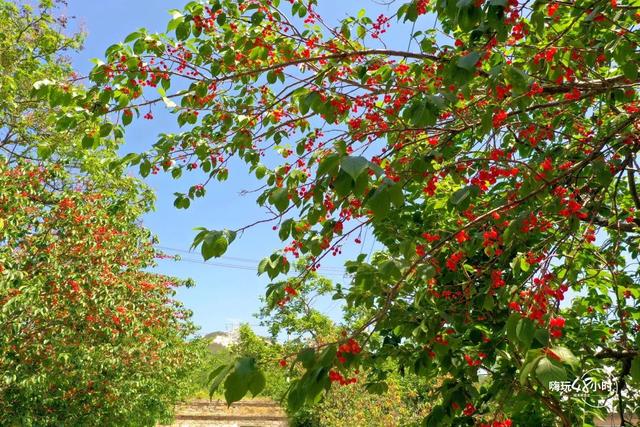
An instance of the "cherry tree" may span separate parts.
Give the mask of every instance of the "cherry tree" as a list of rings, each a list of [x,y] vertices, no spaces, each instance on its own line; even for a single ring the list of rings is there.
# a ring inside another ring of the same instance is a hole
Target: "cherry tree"
[[[84,128],[80,125],[65,130],[56,127],[60,105],[71,100],[72,93],[81,93],[83,89],[69,81],[76,78],[64,56],[68,51],[79,48],[82,35],[69,35],[53,1],[41,1],[40,6],[0,0],[0,199],[0,425],[152,425],[170,417],[174,404],[184,396],[191,372],[202,358],[200,341],[187,342],[195,331],[188,311],[174,299],[176,287],[190,283],[150,272],[158,255],[152,234],[140,225],[140,216],[151,209],[154,195],[140,180],[123,175],[123,170],[108,171],[107,163],[117,158],[113,144],[105,144],[97,150],[83,150]],[[62,90],[43,102],[34,95],[51,81],[65,81]],[[110,131],[113,125],[101,123],[102,128]]]

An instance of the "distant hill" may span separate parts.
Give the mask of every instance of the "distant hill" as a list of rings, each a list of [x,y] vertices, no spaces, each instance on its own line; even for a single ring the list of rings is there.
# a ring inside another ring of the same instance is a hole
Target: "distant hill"
[[[237,331],[226,332],[220,331],[216,331],[207,334],[203,337],[211,343],[207,346],[213,354],[217,353],[228,348],[233,344],[237,343],[238,339]]]
[[[209,350],[214,354],[227,349],[232,345],[238,343],[239,339],[239,329],[235,329],[228,332],[219,331],[215,331],[207,334],[203,336],[203,338],[209,340],[210,344],[208,346]],[[271,339],[261,336],[257,336],[266,342],[273,343]]]

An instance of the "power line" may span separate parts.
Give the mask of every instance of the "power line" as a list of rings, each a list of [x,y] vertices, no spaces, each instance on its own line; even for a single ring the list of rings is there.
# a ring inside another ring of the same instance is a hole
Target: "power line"
[[[245,266],[229,264],[225,264],[217,262],[207,262],[200,260],[183,258],[184,261],[208,265],[212,265],[224,267],[245,269],[250,270],[255,270],[256,266],[260,261],[255,259],[241,258],[235,257],[223,256],[219,259],[233,261],[250,263],[254,266]],[[338,273],[343,276],[346,272],[343,269],[336,267],[319,267],[317,270],[335,273]],[[193,254],[193,252],[182,249],[163,246],[156,246],[158,249],[175,252],[189,254]]]
[[[259,262],[259,261],[251,259],[223,256],[219,258],[235,261],[253,263]],[[183,253],[188,254],[193,254],[193,252],[187,250],[169,247],[163,246],[156,246],[157,248],[170,251]]]
[[[173,261],[190,263],[199,264],[212,267],[217,267],[235,269],[251,271],[256,271],[256,267],[241,265],[225,263],[213,262],[198,260],[189,258],[182,258],[178,259],[173,259]],[[346,273],[332,272],[321,272],[322,275],[329,276],[340,277],[344,277]]]

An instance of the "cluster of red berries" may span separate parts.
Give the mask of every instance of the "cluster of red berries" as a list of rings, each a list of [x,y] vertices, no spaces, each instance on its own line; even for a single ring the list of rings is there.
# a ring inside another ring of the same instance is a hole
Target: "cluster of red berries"
[[[562,329],[564,328],[565,324],[565,319],[562,317],[555,317],[550,320],[549,325],[550,331],[550,335],[555,338],[560,338],[562,335]]]
[[[417,4],[416,2],[416,6],[417,14],[419,15],[423,15],[427,13],[427,7],[429,3],[429,0],[418,0]]]
[[[449,256],[445,263],[447,268],[452,271],[456,271],[459,263],[463,259],[465,255],[463,251],[458,251]]]
[[[526,316],[532,320],[537,321],[539,325],[544,325],[544,316],[548,313],[549,299],[554,299],[557,301],[562,301],[568,289],[568,284],[562,284],[555,289],[551,285],[554,276],[549,273],[541,277],[533,279],[534,289],[521,291],[519,296],[525,307],[523,308],[520,303],[513,301],[509,304],[509,308]],[[564,318],[562,321],[558,320],[554,324],[558,327],[561,321],[563,326]]]
[[[481,423],[480,422],[479,427],[511,427],[513,424],[511,420],[510,419],[506,419],[503,421],[494,421],[490,423]]]
[[[358,342],[351,337],[347,342],[339,346],[338,350],[336,354],[338,359],[340,363],[346,363],[346,358],[342,355],[347,354],[357,354],[361,352],[361,348]]]
[[[382,14],[377,17],[376,22],[373,22],[372,26],[373,30],[371,34],[372,38],[376,39],[380,37],[380,35],[384,34],[391,25],[389,24],[390,18],[386,17],[386,16]]]
[[[508,117],[508,113],[504,110],[500,109],[494,114],[492,119],[493,127],[496,128],[500,128],[504,123]]]
[[[343,375],[338,372],[334,370],[330,370],[329,373],[329,378],[331,382],[337,382],[341,384],[342,385],[346,385],[354,383],[358,382],[356,377],[348,378],[344,377]]]
[[[476,359],[467,354],[464,355],[464,358],[468,365],[473,367],[474,366],[478,366],[482,364],[482,360],[486,358],[487,356],[485,353],[481,352],[478,353],[478,358]]]

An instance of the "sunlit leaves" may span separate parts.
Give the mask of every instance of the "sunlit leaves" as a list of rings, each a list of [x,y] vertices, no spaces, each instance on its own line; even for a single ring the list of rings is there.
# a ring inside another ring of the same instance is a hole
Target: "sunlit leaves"
[[[267,258],[265,258],[259,263],[258,268],[258,274],[262,274],[266,272],[269,278],[273,279],[281,273],[287,273],[290,268],[290,264],[286,260],[284,256],[276,253]]]
[[[257,367],[255,358],[247,357],[240,357],[233,364],[218,366],[209,376],[210,385],[209,392],[210,396],[213,395],[224,381],[224,394],[226,402],[229,405],[240,400],[249,392],[254,396],[258,395],[264,388],[266,383],[264,373]]]
[[[209,230],[203,227],[195,229],[201,231],[195,236],[191,249],[196,248],[200,245],[202,257],[206,260],[215,257],[220,257],[226,252],[229,245],[231,243],[235,240],[236,236],[235,232],[228,230],[216,231],[218,230]]]
[[[277,188],[269,194],[269,202],[275,206],[279,212],[284,212],[288,207],[290,202],[289,200],[289,196],[288,192],[286,188]]]
[[[451,196],[448,201],[449,204],[459,210],[462,211],[466,210],[469,206],[473,198],[473,197],[477,195],[478,191],[476,186],[467,186],[455,191]]]
[[[345,172],[355,181],[365,172],[367,171],[371,163],[365,157],[359,156],[350,156],[343,158],[340,162],[340,168]]]
[[[637,357],[634,357],[631,363],[630,370],[630,374],[633,379],[636,383],[640,383],[640,356],[635,356]]]
[[[566,380],[567,376],[566,370],[556,361],[548,357],[544,357],[539,359],[535,367],[535,375],[536,377],[544,387],[549,388],[551,381],[562,381]]]

